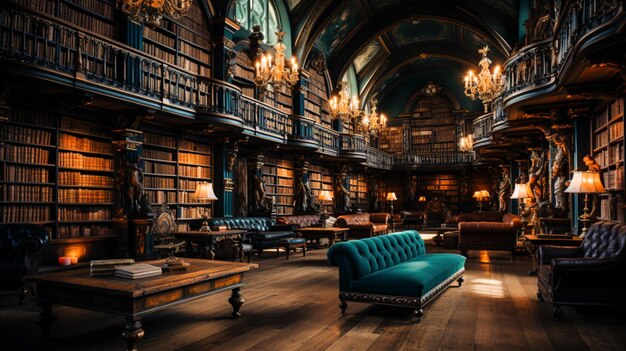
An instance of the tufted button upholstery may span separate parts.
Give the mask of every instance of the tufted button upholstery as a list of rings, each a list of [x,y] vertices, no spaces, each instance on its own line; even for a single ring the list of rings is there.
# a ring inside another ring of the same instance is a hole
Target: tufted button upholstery
[[[617,305],[626,304],[626,289],[621,279],[626,273],[626,224],[607,221],[601,221],[595,223],[591,226],[579,248],[552,246],[541,246],[537,252],[537,258],[540,265],[538,272],[538,288],[540,296],[555,305],[574,304],[606,304]]]
[[[308,214],[306,215],[296,215],[277,217],[276,222],[278,224],[296,225],[298,228],[311,227],[319,225],[320,218],[319,214]]]
[[[253,249],[260,255],[264,248],[276,248],[279,240],[285,238],[294,236],[295,234],[293,230],[284,230],[290,228],[285,228],[281,226],[274,226],[271,218],[265,217],[217,217],[210,219],[210,227],[221,226],[225,226],[229,229],[247,229],[253,231],[247,235],[250,238]]]

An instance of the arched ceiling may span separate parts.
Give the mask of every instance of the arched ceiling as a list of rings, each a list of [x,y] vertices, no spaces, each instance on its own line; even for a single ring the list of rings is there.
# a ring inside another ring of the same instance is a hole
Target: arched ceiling
[[[314,51],[323,53],[333,85],[352,67],[356,72],[361,100],[366,102],[373,96],[377,96],[382,107],[389,104],[391,100],[398,104],[397,96],[411,95],[414,91],[400,93],[397,89],[417,89],[415,79],[425,82],[431,81],[451,91],[462,93],[462,78],[468,69],[476,69],[481,55],[476,51],[487,44],[491,49],[489,57],[499,65],[505,61],[518,37],[520,19],[518,15],[521,0],[432,0],[284,0],[291,12],[291,20],[294,31],[294,48],[301,62]],[[457,96],[463,107],[480,109],[480,104],[471,102],[463,96]]]

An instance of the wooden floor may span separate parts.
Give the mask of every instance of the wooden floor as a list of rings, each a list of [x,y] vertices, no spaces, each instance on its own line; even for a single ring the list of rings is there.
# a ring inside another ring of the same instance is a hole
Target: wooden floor
[[[340,314],[338,304],[338,268],[327,266],[325,250],[311,250],[306,257],[296,253],[289,261],[268,252],[264,258],[252,258],[261,265],[259,269],[247,275],[247,286],[241,290],[246,303],[242,307],[243,317],[237,320],[230,319],[229,293],[221,293],[158,312],[142,319],[146,334],[139,344],[140,350],[542,350],[626,350],[626,319],[622,310],[611,308],[579,308],[565,307],[563,319],[557,322],[551,315],[551,305],[536,300],[536,278],[526,275],[530,265],[530,257],[520,257],[513,262],[507,252],[472,251],[466,265],[466,278],[464,286],[451,288],[426,308],[422,321],[418,324],[411,322],[411,311],[406,309],[350,303],[345,317]],[[13,296],[3,296],[0,311],[0,349],[7,350],[121,350],[125,345],[120,335],[123,325],[121,317],[60,306],[52,307],[59,320],[52,327],[53,339],[44,345],[39,339],[39,330],[35,323],[37,308],[31,296],[23,306],[9,305]],[[429,252],[450,251],[436,248],[429,244]]]

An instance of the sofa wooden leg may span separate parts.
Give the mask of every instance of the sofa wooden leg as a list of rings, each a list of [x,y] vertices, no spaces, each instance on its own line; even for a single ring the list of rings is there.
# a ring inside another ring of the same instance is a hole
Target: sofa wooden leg
[[[341,313],[344,314],[345,314],[345,312],[347,308],[347,306],[348,306],[346,301],[344,300],[340,300],[340,302],[339,306],[341,310]]]
[[[465,281],[464,277],[459,277],[461,278],[457,279],[458,285],[459,287],[462,286],[463,282]]]
[[[307,249],[306,244],[304,245],[302,251],[303,249],[303,257],[307,257],[306,256]]]
[[[414,312],[415,322],[418,323],[420,322],[422,317],[424,313],[423,314],[423,309],[419,308],[418,308],[414,310]]]

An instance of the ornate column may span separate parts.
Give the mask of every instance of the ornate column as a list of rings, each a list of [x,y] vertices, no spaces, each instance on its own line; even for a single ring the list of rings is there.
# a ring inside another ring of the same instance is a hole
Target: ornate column
[[[113,231],[118,237],[118,247],[116,251],[116,257],[131,257],[139,260],[157,258],[153,248],[154,244],[150,231],[153,217],[149,201],[143,187],[143,161],[141,160],[143,136],[141,131],[129,127],[113,131],[115,136],[113,142],[116,147],[114,161],[116,170],[114,188],[114,208]],[[130,127],[137,127],[141,118],[137,117]]]

